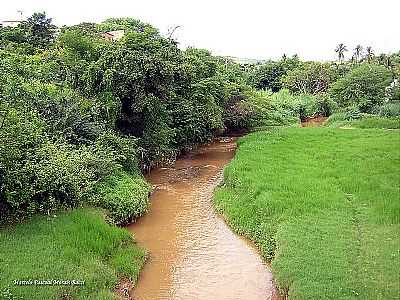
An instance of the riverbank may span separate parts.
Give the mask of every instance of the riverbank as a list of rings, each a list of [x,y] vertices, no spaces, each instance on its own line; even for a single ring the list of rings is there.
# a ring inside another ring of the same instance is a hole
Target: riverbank
[[[399,234],[400,229],[398,196],[399,168],[399,132],[383,130],[348,130],[321,128],[288,128],[265,132],[253,133],[239,140],[239,149],[233,161],[225,170],[225,183],[216,193],[215,204],[235,231],[254,240],[261,250],[265,259],[271,260],[274,277],[283,293],[287,294],[290,299],[395,299],[400,290],[397,271],[400,267],[398,256]]]
[[[136,287],[130,292],[133,299],[149,300],[160,299],[218,299],[222,300],[241,299],[275,299],[276,291],[269,268],[263,261],[256,248],[246,240],[233,233],[224,221],[216,214],[211,201],[215,187],[222,181],[222,169],[233,158],[236,147],[236,137],[221,137],[208,144],[202,145],[178,158],[175,164],[167,168],[156,168],[147,176],[147,180],[152,183],[154,190],[151,196],[151,205],[147,214],[128,226],[129,231],[133,232],[139,245],[149,250],[149,258],[142,271]]]
[[[108,299],[119,299],[113,292],[120,278],[128,278],[135,282],[145,259],[145,251],[135,244],[132,236],[127,230],[105,223],[105,216],[101,211],[92,209],[77,209],[50,216],[36,216],[27,222],[2,228],[0,232],[0,299],[91,299],[95,300]]]

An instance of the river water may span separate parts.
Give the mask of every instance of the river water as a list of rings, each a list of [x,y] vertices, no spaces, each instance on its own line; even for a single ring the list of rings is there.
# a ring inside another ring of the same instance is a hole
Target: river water
[[[232,232],[221,217],[215,213],[212,203],[213,190],[222,180],[223,167],[233,158],[236,147],[236,137],[225,137],[203,146],[179,158],[173,167],[155,169],[147,176],[147,180],[154,186],[154,191],[151,196],[151,205],[148,213],[126,228],[134,234],[138,244],[149,251],[149,258],[144,267],[131,296],[136,300],[226,300],[278,299],[269,267],[264,263],[257,250],[250,242]]]

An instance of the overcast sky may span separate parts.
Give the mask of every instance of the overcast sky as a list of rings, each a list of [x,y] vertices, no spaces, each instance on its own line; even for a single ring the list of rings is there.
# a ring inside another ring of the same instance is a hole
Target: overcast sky
[[[8,19],[17,17],[17,10],[23,10],[25,17],[36,11],[45,11],[57,25],[68,25],[84,22],[99,22],[109,17],[131,17],[140,19],[157,27],[163,34],[172,26],[181,25],[174,35],[182,47],[191,46],[210,49],[214,54],[260,59],[277,58],[284,53],[291,55],[297,53],[302,59],[329,60],[335,57],[334,49],[337,44],[343,42],[352,50],[359,43],[365,46],[372,46],[376,53],[386,52],[396,52],[400,50],[400,0],[245,0],[195,0],[126,0],[98,1],[88,0],[0,0],[0,19]]]

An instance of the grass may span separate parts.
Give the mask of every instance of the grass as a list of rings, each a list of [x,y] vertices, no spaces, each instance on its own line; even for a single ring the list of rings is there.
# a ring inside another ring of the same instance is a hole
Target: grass
[[[73,211],[60,213],[59,215],[50,217],[36,216],[28,222],[6,227],[0,230],[0,299],[96,299],[116,299],[112,291],[115,287],[120,277],[127,277],[135,282],[145,259],[145,252],[136,246],[130,233],[124,229],[107,224],[104,220],[104,216],[98,210],[86,209],[78,209]],[[14,280],[84,280],[84,285],[48,285],[44,286],[36,285],[19,286],[14,284]]]
[[[225,170],[225,184],[215,192],[215,205],[237,232],[247,236],[256,242],[266,259],[272,260],[272,269],[279,288],[291,299],[397,299],[400,292],[399,272],[400,268],[400,205],[399,196],[400,132],[377,129],[362,129],[346,130],[330,128],[287,128],[266,132],[256,132],[241,139],[236,157]]]
[[[325,122],[325,126],[336,128],[341,127],[348,127],[365,129],[370,128],[393,129],[400,129],[400,117],[393,117],[389,118],[372,115],[365,115],[359,119],[350,120],[346,120],[344,113],[338,113],[333,115]]]

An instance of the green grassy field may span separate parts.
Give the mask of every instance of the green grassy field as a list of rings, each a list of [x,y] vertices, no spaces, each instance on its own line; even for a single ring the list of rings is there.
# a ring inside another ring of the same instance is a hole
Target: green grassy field
[[[28,222],[4,228],[0,231],[0,299],[86,299],[116,299],[112,291],[121,277],[136,279],[145,259],[145,252],[136,246],[130,233],[123,229],[109,225],[104,221],[104,217],[98,210],[78,209],[73,211],[50,217],[37,216]],[[20,286],[14,284],[14,280],[83,280],[85,285],[30,285]]]
[[[216,191],[215,205],[237,232],[247,236],[256,242],[266,259],[272,259],[272,269],[279,288],[291,299],[398,299],[400,291],[399,273],[400,267],[400,203],[399,198],[400,168],[400,132],[377,129],[359,129],[347,130],[331,128],[287,128],[279,130],[257,132],[242,138],[235,158],[225,170],[225,184]]]

